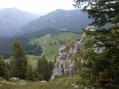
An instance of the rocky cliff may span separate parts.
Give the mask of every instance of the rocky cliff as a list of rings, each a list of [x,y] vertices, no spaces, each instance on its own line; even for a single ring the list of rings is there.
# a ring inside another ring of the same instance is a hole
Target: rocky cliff
[[[53,73],[51,79],[53,79],[58,76],[65,75],[69,76],[73,75],[73,68],[75,64],[75,61],[73,60],[71,60],[71,58],[77,51],[78,50],[83,49],[84,43],[85,45],[85,40],[88,39],[92,38],[90,37],[84,32],[80,40],[81,41],[71,42],[70,42],[60,47],[58,56],[56,60],[56,64],[55,62]],[[105,51],[105,47],[98,47],[97,44],[104,44],[101,42],[96,42],[95,45],[92,45],[93,47],[94,52],[97,53],[101,53]],[[90,32],[94,32],[96,30],[93,30],[93,31],[89,29]],[[83,58],[82,61],[84,60]],[[78,61],[78,58],[77,59]]]
[[[52,75],[51,80],[58,76],[65,75],[69,76],[73,75],[73,70],[72,70],[74,66],[75,61],[74,60],[70,60],[70,56],[71,58],[77,51],[77,50],[81,49],[83,45],[83,41],[86,37],[86,34],[84,33],[81,38],[80,41],[72,42],[70,42],[60,47],[58,56],[56,60],[56,62],[54,66],[53,74]]]

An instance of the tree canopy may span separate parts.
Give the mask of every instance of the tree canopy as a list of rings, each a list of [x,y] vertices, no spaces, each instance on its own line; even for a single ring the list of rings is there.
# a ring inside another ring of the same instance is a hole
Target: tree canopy
[[[83,11],[84,11],[88,12],[89,16],[89,17],[94,19],[94,22],[92,24],[100,27],[101,26],[105,25],[107,23],[115,24],[119,23],[119,1],[117,0],[74,0],[75,2],[74,6],[78,8],[79,8],[83,7]]]
[[[90,24],[100,27],[105,25],[105,24],[109,23],[112,25],[108,30],[104,29],[98,29],[94,32],[93,33],[90,31],[85,31],[85,33],[87,36],[85,39],[84,46],[85,47],[78,51],[77,54],[79,58],[79,61],[76,62],[76,65],[75,69],[77,73],[77,69],[76,68],[79,68],[79,72],[78,70],[81,79],[80,80],[80,84],[82,84],[85,86],[91,87],[92,86],[96,88],[99,87],[106,89],[119,89],[119,82],[118,84],[119,78],[118,79],[119,71],[119,31],[119,0],[74,0],[75,2],[74,6],[78,8],[84,8],[82,9],[84,12],[88,12],[90,18],[93,18],[94,20],[95,21]],[[83,63],[81,62],[82,58],[84,62]],[[101,51],[99,50],[100,48],[101,50]],[[103,49],[105,50],[102,50]]]
[[[12,52],[13,56],[12,54],[13,58],[13,60],[11,60],[10,64],[12,68],[11,67],[13,74],[14,75],[12,76],[17,77],[21,79],[25,79],[26,77],[26,72],[28,64],[28,62],[23,49],[19,41],[15,40],[13,44],[13,48]]]

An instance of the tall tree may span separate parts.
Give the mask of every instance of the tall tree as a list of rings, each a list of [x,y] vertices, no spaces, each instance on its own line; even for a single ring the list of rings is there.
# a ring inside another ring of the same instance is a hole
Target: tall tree
[[[108,89],[117,89],[119,88],[118,84],[119,86],[118,80],[119,82],[118,74],[119,76],[119,57],[118,59],[119,53],[119,29],[111,29],[109,30],[99,30],[95,32],[95,37],[93,34],[91,38],[86,38],[84,43],[84,48],[83,48],[76,53],[78,54],[76,54],[79,59],[75,61],[77,61],[75,67],[74,66],[76,73],[78,69],[78,72],[81,80],[79,80],[81,85],[82,83],[85,86],[92,87],[90,86],[97,87],[102,87]],[[100,52],[100,50],[103,50],[103,51]],[[87,39],[89,40],[86,40]],[[87,41],[89,42],[86,42]],[[103,49],[104,47],[104,50]]]
[[[27,59],[24,52],[22,47],[19,41],[15,40],[13,44],[12,55],[13,53],[12,57],[13,55],[13,59],[11,61],[11,65],[13,69],[12,70],[14,74],[13,73],[14,77],[17,77],[21,79],[25,79],[26,77],[26,72],[28,64]]]
[[[35,81],[35,72],[30,64],[27,66],[26,76],[26,80]]]
[[[3,77],[4,79],[5,69],[5,63],[0,55],[0,77]]]
[[[104,87],[108,89],[117,89],[119,88],[118,84],[119,86],[118,80],[119,82],[118,74],[119,76],[119,57],[118,59],[119,53],[119,7],[119,1],[117,0],[74,0],[75,2],[74,6],[78,7],[79,9],[83,5],[87,3],[87,4],[88,5],[84,6],[83,11],[84,11],[88,12],[89,16],[89,17],[94,19],[94,22],[91,23],[94,25],[100,27],[108,23],[114,24],[107,30],[105,29],[101,30],[97,30],[93,35],[94,40],[95,38],[95,42],[93,42],[93,44],[89,44],[92,42],[86,42],[88,43],[87,48],[85,44],[85,49],[81,49],[83,50],[79,52],[79,54],[81,58],[86,60],[87,61],[83,63],[79,63],[81,69],[80,72],[80,77],[81,77],[83,81],[80,81],[84,84],[82,85],[94,86],[98,86]],[[94,46],[95,44],[97,48],[104,47],[105,49],[106,50],[102,52],[104,53],[95,53],[94,50]],[[96,81],[96,78],[100,78],[102,80],[100,81],[101,80]],[[104,79],[107,78],[106,80]],[[90,45],[90,47],[88,46]],[[109,82],[110,80],[110,84]]]
[[[48,62],[45,57],[44,55],[42,58],[38,60],[37,69],[38,75],[40,78],[39,79],[43,78],[41,79],[46,80],[48,81],[50,78],[52,74],[53,66],[53,62]]]
[[[9,65],[10,64],[6,63],[5,62],[1,56],[0,57],[0,77],[2,77],[8,80],[10,79],[11,75],[10,74]]]

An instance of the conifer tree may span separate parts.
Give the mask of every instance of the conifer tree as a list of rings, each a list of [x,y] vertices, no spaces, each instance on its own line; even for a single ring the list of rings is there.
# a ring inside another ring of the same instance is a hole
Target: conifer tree
[[[78,80],[81,82],[79,83],[89,87],[90,86],[91,88],[91,86],[107,88],[115,89],[119,87],[118,85],[119,85],[118,81],[119,81],[118,75],[119,73],[119,57],[118,59],[119,53],[119,29],[117,29],[115,30],[114,28],[107,31],[105,30],[99,30],[95,32],[95,36],[91,37],[93,38],[86,38],[90,40],[91,41],[85,42],[84,47],[84,48],[78,51],[77,54],[76,54],[79,59],[80,60],[76,60],[76,63],[75,68],[80,68],[80,70],[78,70],[78,72],[81,78],[80,79],[82,80]],[[102,53],[98,53],[94,52],[94,45],[98,48],[104,47],[105,49]],[[82,58],[84,62],[81,62]],[[98,80],[98,79],[102,79],[102,81]],[[103,80],[106,78],[107,78],[107,80]],[[96,81],[97,78],[98,81]],[[85,41],[87,41],[86,39]]]
[[[53,67],[53,63],[52,62],[48,62],[45,57],[44,55],[42,58],[38,60],[37,68],[37,72],[39,77],[39,79],[47,80],[47,82],[50,78],[52,74]]]
[[[33,81],[35,81],[35,73],[31,65],[29,64],[27,67],[26,76],[26,80]]]
[[[89,17],[94,19],[94,22],[91,24],[95,25],[99,26],[99,27],[104,25],[108,23],[112,23],[110,24],[115,23],[113,24],[119,23],[119,18],[118,20],[119,16],[119,7],[118,9],[119,5],[119,1],[117,0],[74,0],[75,2],[74,6],[79,8],[83,6],[81,5],[83,5],[87,2],[89,4],[85,5],[84,9],[83,7],[83,11],[84,11],[88,12],[89,16]]]
[[[11,74],[10,67],[9,63],[6,63],[5,66],[5,72],[4,76],[6,80],[9,80],[11,78]]]
[[[0,55],[0,77],[3,77],[4,79],[5,71],[5,63]]]
[[[26,72],[28,64],[27,59],[24,52],[22,47],[19,41],[15,40],[13,44],[12,55],[13,53],[12,57],[13,55],[13,58],[11,62],[11,65],[9,65],[13,68],[12,71],[13,74],[11,74],[15,77],[17,77],[21,79],[25,79],[26,77]]]
[[[0,77],[2,77],[7,80],[9,80],[11,76],[10,73],[9,65],[10,64],[6,63],[5,62],[1,56],[0,57]]]
[[[119,87],[119,82],[118,84],[119,78],[118,79],[119,71],[119,57],[118,59],[119,53],[119,15],[119,1],[117,0],[74,0],[76,4],[74,5],[79,8],[80,6],[86,2],[89,4],[83,8],[83,12],[84,11],[88,12],[89,16],[89,17],[94,19],[94,21],[92,24],[99,27],[104,25],[108,23],[114,24],[108,30],[104,29],[100,30],[99,31],[100,27],[93,35],[94,40],[95,38],[95,42],[87,42],[88,44],[88,46],[83,49],[79,52],[79,57],[85,60],[85,62],[84,63],[78,62],[76,63],[79,63],[81,69],[79,72],[81,79],[80,81],[85,87],[86,85],[90,87],[93,86],[101,86],[102,88],[109,89],[118,89]],[[94,50],[94,45],[97,45],[98,49],[100,47],[105,47],[105,50],[102,52],[104,53],[95,53]],[[96,81],[96,78],[102,78],[103,81]],[[106,82],[104,78],[108,78]],[[91,7],[89,8],[86,7]],[[92,44],[89,43],[94,43]],[[110,84],[109,82],[110,80]]]

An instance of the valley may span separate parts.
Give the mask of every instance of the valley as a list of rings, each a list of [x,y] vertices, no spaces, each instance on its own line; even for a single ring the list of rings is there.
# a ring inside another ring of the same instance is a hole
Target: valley
[[[60,46],[61,46],[69,42],[74,42],[78,40],[80,40],[80,39],[82,35],[81,33],[76,33],[64,31],[59,31],[57,32],[58,31],[51,33],[47,33],[44,35],[40,37],[40,36],[36,38],[32,38],[32,40],[30,37],[29,41],[27,41],[23,39],[22,37],[21,42],[23,44],[24,44],[24,40],[25,41],[25,45],[22,46],[25,47],[27,46],[26,43],[27,42],[27,44],[32,45],[37,45],[37,47],[40,46],[42,50],[42,53],[40,54],[37,53],[37,55],[29,54],[26,55],[27,57],[28,62],[34,67],[32,68],[36,68],[38,59],[39,59],[44,55],[48,61],[54,61],[58,54],[58,53]],[[5,61],[10,61],[11,58],[6,58],[7,60]],[[9,42],[10,45],[12,42]],[[25,52],[27,53],[26,49]],[[30,47],[29,45],[28,49]]]

